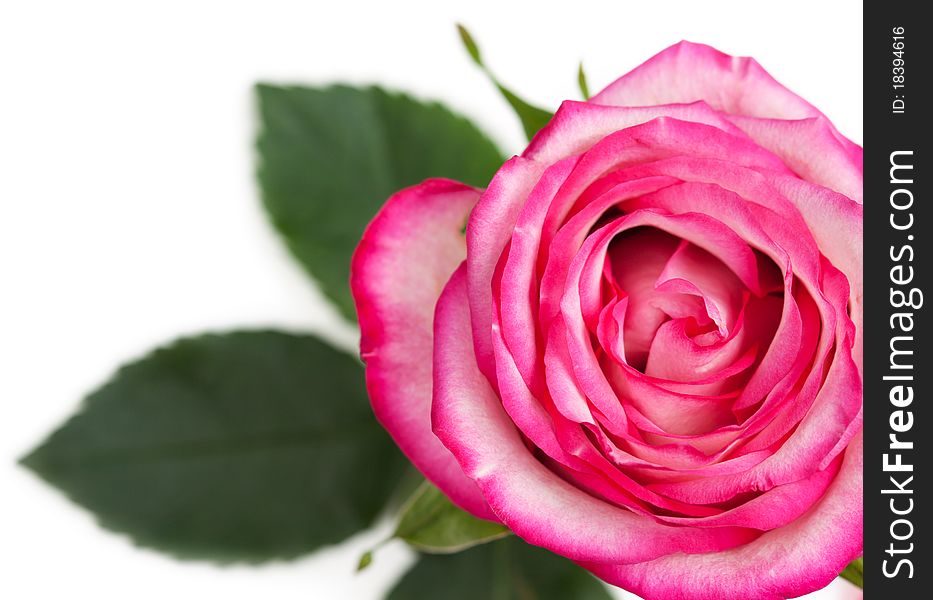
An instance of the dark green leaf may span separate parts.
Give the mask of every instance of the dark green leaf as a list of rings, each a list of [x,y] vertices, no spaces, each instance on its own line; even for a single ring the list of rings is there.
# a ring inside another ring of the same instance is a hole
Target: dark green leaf
[[[580,91],[582,95],[585,100],[590,100],[590,94],[587,80],[582,61],[581,61],[579,65],[578,72],[578,83]]]
[[[479,48],[472,36],[463,25],[458,24],[457,28],[465,48],[473,60],[483,71],[516,113],[521,122],[526,135],[529,140],[542,128],[548,123],[553,116],[553,112],[531,105],[502,84],[485,64],[482,59]]]
[[[254,561],[292,557],[343,539],[373,523],[407,463],[372,416],[364,388],[363,369],[357,360],[311,337],[260,330],[183,339],[121,369],[110,382],[88,397],[81,411],[21,462],[94,513],[105,527],[129,534],[136,542],[182,557],[227,561]]]
[[[290,249],[347,317],[353,318],[354,309],[348,286],[350,258],[367,224],[392,193],[432,177],[446,177],[484,188],[503,161],[500,152],[475,126],[436,103],[424,103],[374,87],[360,89],[343,86],[318,88],[258,85],[262,129],[258,142],[260,157],[259,178],[266,210]]]
[[[432,553],[453,553],[509,535],[511,531],[502,525],[474,517],[456,506],[436,487],[429,482],[424,482],[403,509],[394,536],[403,540],[419,550]]]
[[[860,588],[864,588],[863,579],[863,558],[858,558],[849,564],[840,575]]]
[[[502,540],[478,546],[457,554],[449,555],[422,555],[417,563],[405,574],[388,595],[388,600],[422,600],[426,598],[442,598],[446,600],[569,600],[611,600],[611,596],[605,586],[589,573],[566,559],[543,549],[528,545],[516,537],[512,536]]]

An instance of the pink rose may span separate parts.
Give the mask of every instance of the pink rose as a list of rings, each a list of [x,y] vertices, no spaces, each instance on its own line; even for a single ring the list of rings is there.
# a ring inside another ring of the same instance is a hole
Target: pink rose
[[[827,585],[862,550],[861,335],[862,149],[841,135],[818,110],[779,84],[752,59],[727,56],[707,46],[682,43],[666,49],[586,102],[567,101],[521,155],[506,161],[484,192],[449,180],[430,180],[394,194],[368,228],[352,260],[352,286],[360,321],[368,388],[376,415],[414,464],[461,507],[479,517],[502,522],[524,540],[570,558],[605,580],[649,599],[738,599],[795,597]]]

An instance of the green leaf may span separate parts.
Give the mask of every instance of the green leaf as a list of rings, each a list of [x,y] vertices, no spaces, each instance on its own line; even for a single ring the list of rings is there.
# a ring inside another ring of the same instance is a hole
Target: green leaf
[[[516,113],[520,120],[526,135],[529,140],[542,128],[548,123],[553,116],[553,112],[531,105],[502,84],[484,63],[478,46],[469,31],[462,25],[458,23],[457,27],[462,43],[476,65],[480,67],[510,105]]]
[[[436,103],[425,103],[375,87],[361,88],[338,86],[323,88],[259,85],[257,89],[262,129],[257,143],[260,156],[259,179],[266,210],[292,252],[349,319],[354,317],[354,308],[348,285],[350,258],[367,224],[391,194],[432,177],[446,177],[484,188],[504,159],[491,141],[470,122]]]
[[[455,553],[477,545],[507,536],[511,533],[509,529],[500,524],[477,518],[455,506],[440,490],[429,482],[425,481],[418,489],[403,509],[394,536],[405,541],[422,552],[437,553]]]
[[[480,52],[479,48],[469,31],[461,24],[457,24],[457,28],[462,42],[469,55],[476,64],[485,69]]]
[[[446,600],[511,600],[515,599],[556,600],[611,600],[612,597],[604,585],[588,572],[566,559],[543,549],[528,545],[514,535],[502,540],[474,547],[461,553],[450,555],[422,555],[417,563],[404,575],[387,596],[388,600],[422,600],[426,598],[442,598]]]
[[[582,97],[586,100],[590,100],[590,93],[588,84],[582,60],[579,65],[578,72],[578,83],[579,87]]]
[[[365,551],[361,556],[358,562],[357,568],[357,572],[360,572],[366,569],[372,564],[373,558],[373,551]]]
[[[863,558],[861,557],[851,562],[843,571],[840,576],[849,581],[860,588],[864,588],[863,579]]]
[[[310,336],[262,331],[203,336],[181,340],[119,370],[111,381],[89,396],[80,411],[21,462],[95,514],[104,527],[129,534],[138,544],[153,547],[180,557],[227,561],[256,561],[293,557],[341,540],[374,523],[407,463],[372,416],[365,392],[362,366],[357,360]]]

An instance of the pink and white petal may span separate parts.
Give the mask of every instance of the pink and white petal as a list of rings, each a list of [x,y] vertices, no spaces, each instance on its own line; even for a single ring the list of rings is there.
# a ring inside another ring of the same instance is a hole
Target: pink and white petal
[[[760,145],[779,156],[795,173],[805,180],[831,189],[861,204],[863,197],[862,185],[863,169],[861,152],[853,152],[838,137],[833,127],[825,117],[794,120],[768,119],[733,116],[729,119]]]
[[[643,505],[649,503],[664,510],[691,516],[708,516],[722,511],[706,507],[699,507],[676,502],[652,492],[630,478],[607,460],[594,446],[577,422],[568,421],[557,407],[550,402],[546,394],[541,398],[534,397],[522,379],[513,358],[508,352],[503,340],[494,332],[499,392],[502,405],[512,422],[536,448],[540,449],[552,466],[577,483],[577,487],[641,514],[650,513]],[[561,340],[553,339],[547,350],[561,345]],[[573,386],[572,380],[567,380],[564,384]],[[556,326],[551,333],[558,332]]]
[[[703,554],[674,554],[655,560],[638,564],[587,563],[582,564],[604,580],[645,597],[660,600],[744,600],[748,598],[775,600],[797,597],[824,587],[834,579],[850,561],[861,555],[863,547],[862,522],[862,435],[859,431],[846,450],[841,469],[824,496],[810,511],[788,525],[766,532],[753,542],[727,551]]]
[[[706,45],[683,41],[664,50],[611,84],[590,100],[595,103],[622,106],[643,106],[704,101],[716,110],[731,114],[768,118],[795,119],[819,116],[820,111],[779,83],[752,58],[731,56]]]
[[[814,236],[820,251],[832,265],[844,274],[850,286],[851,316],[857,331],[861,333],[863,318],[863,256],[862,252],[863,230],[863,207],[851,202],[847,198],[828,189],[793,178],[775,175],[772,181],[774,187],[797,207]],[[853,356],[861,373],[862,367],[862,335],[856,335]]]
[[[435,317],[434,396],[432,419],[435,433],[454,454],[466,473],[476,481],[496,515],[519,536],[529,542],[575,560],[620,563],[641,562],[676,552],[708,552],[747,543],[758,536],[756,532],[742,528],[699,529],[667,526],[596,498],[570,484],[542,464],[526,446],[488,381],[477,368],[473,353],[465,273],[461,268],[451,279],[439,301]]]
[[[734,135],[744,137],[742,130],[718,112],[702,101],[685,104],[671,104],[648,106],[613,106],[568,100],[563,102],[547,125],[538,132],[523,153],[524,157],[548,164],[567,156],[576,155],[586,151],[608,134],[662,117],[670,117],[680,120],[706,124],[723,130]]]
[[[786,441],[767,459],[747,472],[737,475],[710,477],[688,481],[647,486],[654,491],[682,502],[707,504],[725,501],[745,491],[761,491],[806,478],[825,465],[844,449],[847,438],[855,434],[861,418],[862,395],[861,380],[851,357],[845,356],[845,349],[840,345],[825,381],[809,410]]]
[[[638,172],[638,167],[679,156],[688,151],[692,156],[718,160],[734,167],[738,166],[790,174],[792,173],[777,156],[763,149],[745,136],[732,135],[720,129],[705,124],[679,120],[671,117],[662,117],[609,134],[582,155],[573,170],[555,197],[545,221],[540,245],[546,249],[568,218],[618,184],[647,176]],[[626,169],[633,169],[635,173],[628,173]]]
[[[375,415],[415,466],[461,507],[482,518],[495,519],[474,482],[464,475],[455,459],[431,431],[430,420],[432,393],[433,317],[436,302],[445,284],[467,253],[462,228],[481,191],[454,181],[433,179],[403,190],[391,197],[367,228],[353,258],[351,266],[351,288],[356,304],[361,332],[361,356],[366,363],[366,382]]]
[[[777,486],[731,509],[718,514],[706,517],[681,517],[659,516],[660,521],[685,526],[715,527],[722,526],[739,526],[768,531],[784,526],[801,516],[821,499],[839,471],[842,460],[842,456],[838,456],[825,467],[809,477],[795,482]]]
[[[539,257],[541,229],[553,197],[575,164],[575,157],[570,157],[557,162],[546,169],[533,189],[520,213],[509,243],[509,248],[499,282],[493,282],[497,297],[494,302],[493,320],[513,357],[518,368],[528,386],[535,390],[542,375],[537,336],[533,334],[537,320],[538,275],[536,266]]]
[[[547,247],[548,251],[547,260],[539,288],[539,316],[541,329],[547,330],[549,322],[559,310],[560,299],[563,295],[567,273],[576,254],[602,215],[614,205],[623,201],[633,199],[677,183],[677,179],[666,177],[645,177],[615,185],[609,191],[593,201],[564,224],[548,242]],[[649,248],[642,248],[642,260],[648,260]]]
[[[491,382],[495,382],[495,363],[491,333],[494,311],[492,282],[501,256],[508,245],[516,222],[528,196],[545,170],[546,165],[516,156],[505,163],[496,174],[476,205],[467,224],[467,275],[469,283],[469,300],[472,317],[472,332],[479,368]]]

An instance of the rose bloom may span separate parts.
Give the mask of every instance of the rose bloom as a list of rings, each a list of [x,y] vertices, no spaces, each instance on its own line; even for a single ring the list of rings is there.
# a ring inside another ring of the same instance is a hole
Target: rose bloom
[[[862,149],[841,135],[817,109],[778,83],[752,59],[731,57],[704,45],[682,43],[666,49],[586,102],[566,101],[521,154],[504,163],[485,191],[447,180],[430,180],[394,194],[368,227],[353,259],[351,281],[360,321],[368,390],[376,416],[415,465],[459,506],[479,517],[503,523],[525,540],[571,559],[607,581],[649,599],[773,599],[799,596],[827,585],[862,549],[861,335]]]

